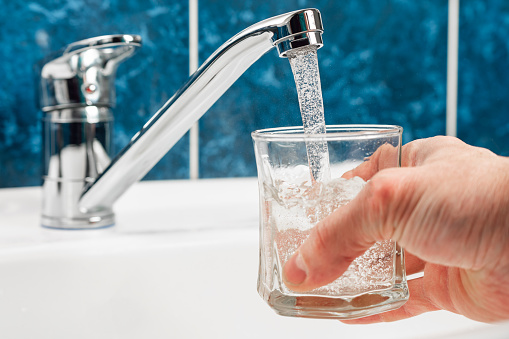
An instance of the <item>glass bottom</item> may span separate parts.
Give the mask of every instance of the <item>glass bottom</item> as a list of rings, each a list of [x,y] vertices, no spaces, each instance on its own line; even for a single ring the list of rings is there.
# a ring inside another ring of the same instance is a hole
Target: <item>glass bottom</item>
[[[262,297],[279,315],[297,317],[332,319],[352,319],[364,317],[396,309],[402,306],[408,299],[409,295],[406,282],[401,284],[395,284],[392,288],[379,291],[374,291],[351,297],[341,297],[298,295],[286,295],[278,291],[267,292],[263,286],[259,287],[259,293]]]

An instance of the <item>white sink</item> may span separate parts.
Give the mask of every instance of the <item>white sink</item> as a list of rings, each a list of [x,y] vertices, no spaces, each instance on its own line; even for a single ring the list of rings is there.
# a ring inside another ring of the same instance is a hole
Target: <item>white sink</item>
[[[132,188],[116,206],[118,223],[115,228],[92,231],[62,231],[39,228],[40,188],[4,189],[0,191],[0,338],[77,339],[123,338],[338,338],[477,338],[498,338],[509,331],[508,327],[481,324],[447,312],[435,312],[395,323],[355,326],[329,320],[316,320],[282,317],[275,314],[256,294],[258,264],[258,198],[256,179],[239,179],[188,181],[144,182]]]

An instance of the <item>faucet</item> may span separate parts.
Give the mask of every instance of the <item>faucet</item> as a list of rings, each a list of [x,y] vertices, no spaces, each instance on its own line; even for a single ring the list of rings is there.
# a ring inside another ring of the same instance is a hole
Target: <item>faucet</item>
[[[53,228],[86,229],[110,226],[114,224],[113,204],[130,186],[144,177],[147,173],[250,66],[271,49],[276,48],[280,57],[286,57],[289,51],[308,46],[323,47],[322,36],[323,29],[320,12],[315,9],[304,9],[276,16],[254,24],[233,37],[216,50],[188,80],[154,115],[119,153],[114,159],[110,161],[109,146],[111,113],[108,106],[112,103],[112,89],[108,100],[101,100],[99,83],[87,80],[92,76],[83,76],[79,71],[69,72],[69,64],[87,70],[84,54],[94,54],[99,61],[91,62],[105,68],[88,71],[97,78],[96,73],[107,74],[102,77],[111,80],[117,65],[142,44],[138,36],[125,35],[101,37],[72,44],[62,56],[46,64],[42,69],[42,90],[45,131],[56,140],[45,141],[45,171],[43,187],[42,225]],[[59,92],[54,78],[66,79],[64,88]],[[67,65],[57,72],[55,62]],[[67,98],[62,105],[54,96]],[[59,119],[59,128],[55,128],[55,116]],[[67,97],[80,98],[71,103]],[[77,89],[70,91],[70,84],[76,85]],[[80,121],[65,120],[74,116]],[[65,70],[68,74],[55,74]],[[55,90],[44,92],[48,87]]]

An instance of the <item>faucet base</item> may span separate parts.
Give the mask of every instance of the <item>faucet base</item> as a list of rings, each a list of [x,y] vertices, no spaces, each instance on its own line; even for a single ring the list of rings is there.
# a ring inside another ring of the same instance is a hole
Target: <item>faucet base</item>
[[[82,191],[88,180],[73,180],[55,179],[46,177],[42,187],[43,199],[42,203],[41,224],[45,227],[55,229],[71,229],[75,230],[82,229],[95,229],[113,226],[115,222],[115,216],[111,207],[103,207],[90,212],[81,211],[78,207],[79,198]]]
[[[111,227],[115,224],[115,218],[113,213],[109,215],[99,216],[86,217],[82,218],[60,218],[50,217],[42,215],[41,221],[41,225],[44,227],[54,229],[82,230],[89,229],[95,229]]]

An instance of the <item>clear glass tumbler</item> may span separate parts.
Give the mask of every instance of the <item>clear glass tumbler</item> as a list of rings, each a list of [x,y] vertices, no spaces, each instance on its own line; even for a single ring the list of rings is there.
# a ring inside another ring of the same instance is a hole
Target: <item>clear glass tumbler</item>
[[[379,125],[344,125],[340,126],[327,126],[325,134],[305,134],[302,127],[275,128],[252,132],[255,150],[258,174],[260,202],[260,254],[258,284],[258,291],[261,297],[279,314],[288,316],[347,319],[362,317],[398,308],[408,300],[408,289],[406,281],[403,250],[392,240],[378,242],[353,262],[345,273],[335,281],[325,286],[305,293],[293,291],[283,283],[282,270],[286,262],[318,222],[337,209],[349,202],[365,186],[365,181],[359,177],[347,178],[344,174],[365,162],[380,148],[384,148],[384,167],[399,167],[400,163],[402,128],[397,126]]]

